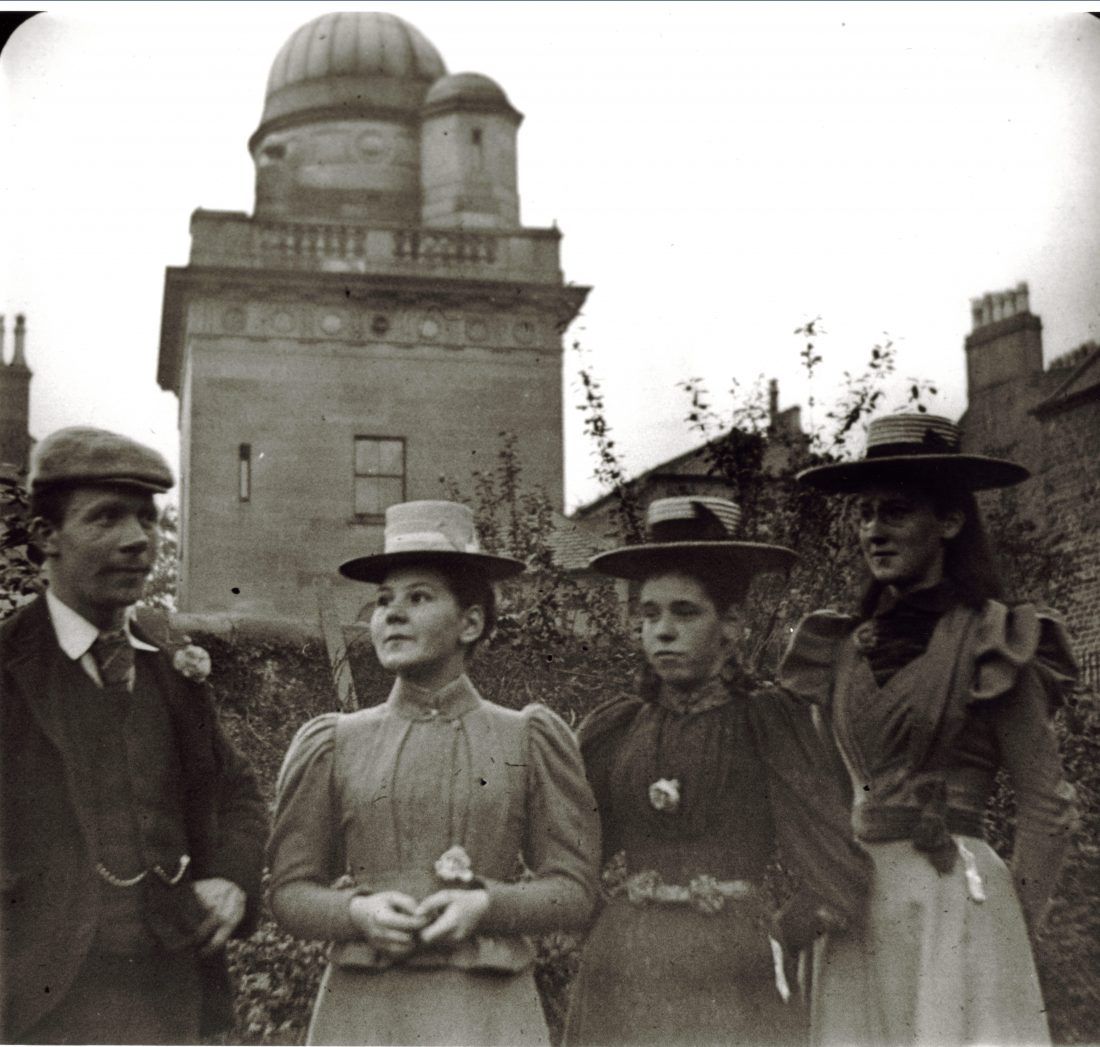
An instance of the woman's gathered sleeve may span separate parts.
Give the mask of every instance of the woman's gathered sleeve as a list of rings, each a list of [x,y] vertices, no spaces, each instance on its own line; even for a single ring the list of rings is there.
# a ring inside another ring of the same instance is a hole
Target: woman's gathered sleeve
[[[572,731],[559,717],[542,705],[532,705],[523,710],[527,721],[527,824],[525,832],[524,860],[531,875],[517,882],[486,881],[491,906],[480,926],[483,930],[504,933],[532,933],[583,928],[591,917],[596,899],[600,850],[599,822],[595,803]]]
[[[830,706],[836,661],[840,646],[855,627],[855,618],[827,610],[820,610],[807,615],[797,626],[779,666],[778,682],[791,693],[800,699],[826,708]]]
[[[749,706],[755,739],[766,768],[768,790],[781,863],[793,873],[798,886],[793,896],[784,904],[774,919],[774,935],[792,953],[806,947],[817,935],[828,931],[839,932],[862,923],[873,876],[872,860],[854,837],[847,799],[837,763],[814,726],[809,710],[780,687],[765,687],[749,695]]]
[[[335,808],[332,780],[335,729],[338,714],[332,712],[305,723],[290,745],[277,779],[275,820],[266,851],[270,873],[269,904],[280,926],[299,937],[316,940],[346,940],[359,937],[349,915],[350,898],[356,893],[352,888],[336,888],[332,885],[344,870],[340,867],[339,815]]]
[[[1077,672],[1064,628],[1056,617],[1027,605],[1011,608],[991,603],[980,622],[977,667],[971,707],[975,714],[990,720],[1002,764],[1009,776],[1016,799],[1016,826],[1011,869],[1028,925],[1034,930],[1041,925],[1078,823],[1076,793],[1065,777],[1052,718]]]

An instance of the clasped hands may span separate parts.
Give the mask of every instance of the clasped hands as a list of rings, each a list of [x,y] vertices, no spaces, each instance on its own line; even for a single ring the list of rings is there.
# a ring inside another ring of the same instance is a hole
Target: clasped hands
[[[352,897],[349,908],[352,922],[367,941],[382,952],[395,958],[407,955],[420,945],[457,943],[470,937],[489,908],[489,894],[483,889],[445,889],[433,893],[418,904],[413,898],[401,892],[391,890]]]

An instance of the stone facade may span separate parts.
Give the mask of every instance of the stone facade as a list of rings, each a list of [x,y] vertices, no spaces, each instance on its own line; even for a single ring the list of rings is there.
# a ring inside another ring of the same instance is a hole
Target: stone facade
[[[24,316],[20,314],[15,318],[13,351],[10,361],[6,355],[5,317],[0,316],[0,481],[17,479],[27,469],[32,443],[28,430],[30,385],[32,373],[27,364],[25,354],[26,325]]]
[[[200,210],[193,215],[190,264],[167,272],[158,378],[181,399],[181,611],[310,621],[317,616],[316,582],[332,578],[341,560],[381,547],[383,509],[397,500],[441,497],[443,477],[465,484],[474,468],[492,466],[503,432],[513,432],[528,476],[560,507],[563,498],[562,337],[588,290],[564,285],[559,258],[560,232],[520,226],[515,171],[515,135],[521,118],[492,80],[473,73],[448,76],[433,46],[412,27],[391,15],[345,14],[317,18],[293,35],[274,62],[263,119],[249,144],[258,170],[255,215]],[[362,586],[335,581],[338,609],[346,621],[354,617],[366,595]]]
[[[1096,519],[1100,496],[1100,344],[1087,343],[1044,366],[1040,318],[1030,312],[1026,283],[1012,290],[984,296],[972,302],[973,328],[967,337],[968,409],[962,420],[965,451],[1005,454],[1027,465],[1034,477],[1018,489],[1019,511],[1037,527],[1037,534],[1058,561],[1056,605],[1065,614],[1088,680],[1100,687],[1100,520]]]

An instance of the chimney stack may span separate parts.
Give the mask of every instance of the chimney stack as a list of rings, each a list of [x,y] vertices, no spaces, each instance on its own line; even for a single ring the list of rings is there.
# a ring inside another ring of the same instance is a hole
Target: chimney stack
[[[774,378],[769,380],[768,389],[769,415],[769,425],[774,428],[777,422],[779,413],[778,408],[779,397],[778,386],[778,380]]]
[[[17,314],[15,323],[14,336],[14,349],[12,361],[12,366],[25,368],[27,366],[24,353],[25,337],[25,318],[24,314]]]
[[[1042,371],[1041,319],[1030,312],[1029,290],[1026,282],[1021,281],[1015,287],[970,299],[972,330],[966,339],[968,387],[971,404],[986,391],[1004,382],[1025,378]]]

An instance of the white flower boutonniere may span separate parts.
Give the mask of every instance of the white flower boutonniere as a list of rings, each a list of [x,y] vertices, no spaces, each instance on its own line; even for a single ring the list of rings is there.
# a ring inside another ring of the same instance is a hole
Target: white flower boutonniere
[[[662,778],[652,783],[648,789],[649,802],[656,811],[667,813],[675,813],[679,809],[681,797],[680,788],[681,784],[679,779],[666,779]]]
[[[448,884],[469,884],[474,879],[470,857],[461,845],[453,845],[436,860],[434,868],[436,874],[441,881]]]
[[[173,668],[189,680],[200,683],[206,680],[210,673],[212,668],[211,658],[205,649],[192,643],[177,650],[174,654],[172,660]]]

